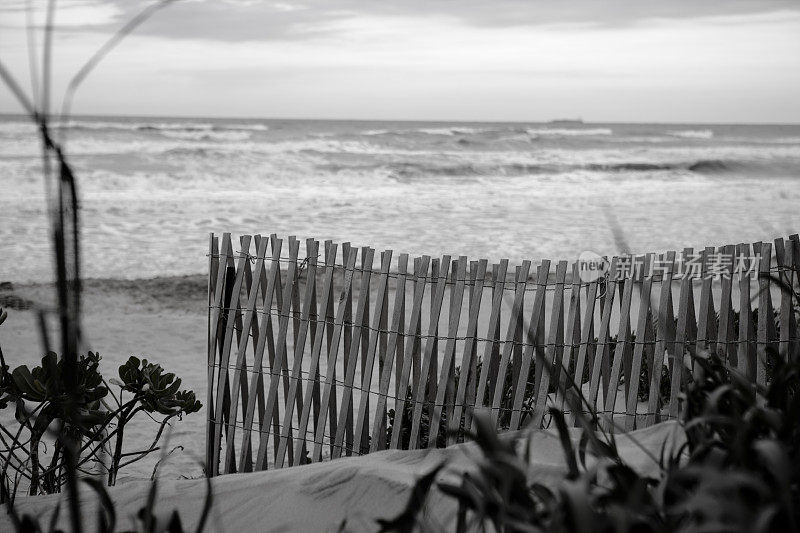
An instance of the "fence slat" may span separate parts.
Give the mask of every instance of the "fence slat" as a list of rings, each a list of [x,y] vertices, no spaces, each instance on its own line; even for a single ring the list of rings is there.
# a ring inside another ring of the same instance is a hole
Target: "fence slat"
[[[399,387],[400,392],[395,399],[395,413],[391,435],[390,448],[399,449],[402,445],[401,438],[403,430],[407,401],[409,381],[411,377],[412,367],[415,363],[413,353],[417,350],[418,341],[412,340],[406,344],[406,351],[404,358]],[[414,287],[413,301],[409,325],[409,332],[413,333],[420,331],[421,313],[425,291],[427,274],[431,260],[429,256],[423,256],[418,262],[415,258]],[[411,393],[413,399],[413,394],[420,386],[420,377],[418,373],[414,377],[414,382]],[[419,338],[419,333],[414,336]]]
[[[326,266],[330,264],[332,279],[328,290],[327,301],[325,308],[326,349],[325,354],[329,353],[331,349],[335,327],[334,284],[333,280],[336,274],[336,267],[337,245],[330,241],[326,241],[326,257],[325,255]],[[336,397],[335,393],[330,396],[329,420],[328,424],[332,433],[336,432],[337,413],[338,413]],[[316,406],[313,412],[314,416],[312,430],[318,426],[321,409],[321,393],[316,401]],[[320,381],[319,364],[318,360],[316,374],[316,381]],[[342,262],[346,267],[348,256],[343,253]],[[334,381],[337,375],[334,372]],[[341,268],[343,273],[346,268]]]
[[[297,336],[295,340],[290,387],[286,398],[283,422],[275,464],[275,468],[282,468],[284,464],[295,407],[296,398],[302,398],[302,392],[300,388],[302,377],[302,364],[308,332],[312,310],[315,305],[313,301],[319,243],[312,239],[308,239],[306,244],[307,262],[306,270],[307,274],[305,291]],[[306,439],[304,433],[298,433],[297,449],[302,450]],[[303,401],[297,411],[302,416]],[[290,465],[295,464],[294,457],[290,456]],[[308,386],[307,390],[311,390],[313,396],[313,386]],[[310,385],[314,381],[308,381]]]
[[[656,341],[650,373],[650,385],[647,415],[645,425],[650,426],[660,421],[661,403],[660,387],[665,353],[668,345],[674,340],[672,336],[674,315],[671,292],[675,255],[675,251],[669,251],[662,257],[661,270],[661,287],[659,303],[659,311],[656,323]]]
[[[263,392],[263,359],[265,348],[270,352],[270,360],[275,359],[272,354],[271,313],[272,302],[277,283],[277,272],[280,268],[280,258],[282,243],[281,239],[271,240],[272,248],[272,254],[269,274],[265,273],[264,266],[259,273],[260,284],[262,288],[263,308],[264,315],[261,320],[259,336],[254,355],[253,372],[250,380],[251,390],[259,389]],[[249,455],[252,461],[252,453],[250,440],[256,409],[257,394],[251,394],[245,407],[243,406],[244,415],[243,430],[243,444],[240,453],[240,463],[244,463]],[[273,424],[273,430],[277,432],[279,424],[275,408],[265,418],[261,417],[259,428],[260,439],[264,438],[261,431],[265,425]],[[272,361],[270,361],[270,370],[272,367]],[[255,469],[259,469],[258,464]]]
[[[330,457],[335,458],[341,457],[346,444],[350,450],[353,442],[345,442],[345,431],[348,426],[352,427],[352,419],[349,415],[352,408],[353,385],[356,371],[359,360],[358,356],[361,346],[361,337],[365,334],[363,325],[367,311],[370,291],[370,285],[374,251],[371,247],[362,248],[361,279],[358,301],[354,322],[357,326],[353,331],[353,335],[350,354],[345,371],[337,430],[335,434],[333,451]]]
[[[670,396],[668,408],[668,417],[677,420],[679,409],[679,397],[681,386],[686,380],[685,373],[684,354],[687,337],[690,333],[690,327],[689,322],[691,317],[690,308],[692,301],[693,284],[691,277],[684,271],[680,284],[680,288],[677,325],[676,330],[675,342],[667,345],[669,365],[671,372],[671,379]],[[684,250],[684,260],[687,256],[687,251],[691,255],[692,249]]]
[[[226,294],[230,297],[230,284],[226,283],[229,271],[230,255],[228,251],[230,247],[230,234],[223,234],[223,238],[219,248],[219,257],[215,287],[216,291],[214,304],[211,310],[212,316],[212,321],[209,344],[209,359],[213,361],[213,365],[217,367],[215,382],[209,383],[209,392],[226,395],[229,391],[221,391],[221,384],[225,383],[220,377],[221,366],[217,364],[217,356],[221,354],[225,335],[227,314],[222,307],[227,307]],[[209,470],[211,476],[219,474],[219,442],[215,437],[222,420],[216,417],[217,409],[212,410],[209,406],[208,418],[211,422],[210,430],[207,436],[209,442],[207,447]],[[216,401],[208,404],[213,405]]]
[[[461,256],[457,262],[457,266],[455,286],[451,293],[451,303],[446,345],[435,400],[429,429],[428,448],[435,448],[439,432],[439,428],[448,388],[452,387],[452,378],[455,361],[456,340],[460,318],[466,277],[467,257]]]
[[[780,295],[779,338],[779,353],[785,362],[793,359],[791,338],[793,315],[793,296],[790,289],[794,287],[793,272],[793,248],[794,242],[790,239],[785,240],[781,238],[775,240],[775,252],[779,278],[782,284]]]
[[[207,374],[206,433],[206,462],[208,475],[213,476],[217,472],[212,468],[213,454],[213,435],[214,427],[212,415],[215,411],[213,402],[214,396],[214,384],[216,352],[216,334],[218,327],[219,306],[221,307],[222,296],[221,285],[218,280],[220,274],[219,261],[219,245],[218,238],[212,232],[209,237],[209,271],[208,282],[207,355]]]
[[[370,452],[385,449],[385,439],[376,437],[381,433],[385,433],[385,418],[391,375],[397,359],[397,365],[401,365],[403,360],[401,353],[402,347],[398,342],[402,337],[402,324],[404,316],[405,289],[408,265],[408,254],[400,254],[398,262],[398,271],[392,320],[387,345],[387,357],[379,377],[379,393],[377,399],[376,411],[377,415],[373,421],[372,430],[372,439],[370,445]]]
[[[545,299],[550,268],[550,260],[543,260],[538,269],[536,280],[536,290],[529,324],[523,341],[521,333],[516,336],[525,344],[525,350],[521,357],[521,365],[515,379],[511,384],[512,392],[511,415],[509,429],[514,430],[519,428],[522,420],[522,411],[529,382],[530,368],[533,364],[535,373],[541,372],[541,363],[544,359],[544,355],[537,341],[542,335],[542,330],[545,308]],[[532,390],[532,398],[536,398],[536,391],[535,386]],[[525,281],[518,279],[519,284]],[[522,310],[520,316],[524,315]]]
[[[317,381],[319,373],[319,366],[322,349],[323,341],[327,339],[327,348],[330,353],[335,334],[341,337],[341,327],[337,333],[328,326],[326,328],[318,327],[315,333],[311,353],[308,377]],[[337,248],[336,244],[330,243],[326,248],[326,254],[320,305],[319,309],[329,309],[333,299],[333,281],[335,270],[335,261]],[[312,410],[313,397],[315,393],[311,387],[307,387],[304,396],[298,424],[298,437],[302,437],[307,447],[307,432]],[[299,446],[294,450],[295,454],[291,464],[301,464],[303,447]],[[321,416],[318,412],[314,420],[315,424],[312,429],[317,427],[320,419],[325,417],[324,412]],[[279,449],[277,464],[282,461],[283,454]],[[319,409],[323,408],[320,401]]]
[[[446,280],[450,266],[450,255],[445,255],[442,260],[435,292],[432,296],[430,321],[420,373],[420,382],[412,392],[414,400],[414,405],[410,438],[409,443],[409,449],[416,449],[420,447],[421,422],[425,403],[430,394],[436,392],[425,389],[436,389],[435,379],[431,380],[430,375],[436,376],[436,368],[433,366],[436,362],[435,352],[436,348],[436,338],[440,314],[446,286]]]
[[[578,389],[571,391],[565,391],[565,394],[571,394],[569,401],[576,406],[580,405],[579,399],[582,395],[583,376],[587,361],[589,358],[589,348],[590,344],[593,340],[593,328],[594,314],[598,290],[600,283],[599,277],[589,284],[587,288],[587,303],[584,312],[584,316],[582,333],[575,370],[575,384]],[[573,422],[576,428],[580,425],[579,418],[579,413],[575,411]]]
[[[560,363],[559,350],[563,349],[564,337],[564,290],[566,273],[568,266],[568,261],[560,261],[557,265],[549,334],[542,358],[537,356],[535,371],[541,376],[534,391],[534,401],[531,425],[534,429],[538,429],[541,425],[547,406],[548,393],[551,380],[557,384],[558,375],[555,369]],[[545,277],[545,286],[539,285],[539,289],[544,293],[546,289],[546,282],[549,266],[543,262],[541,270]],[[543,329],[544,309],[541,309],[539,319],[541,323],[539,330]],[[537,300],[539,295],[539,290],[537,290]],[[517,413],[515,404],[515,414]]]
[[[800,236],[797,234],[792,234],[789,238],[792,243],[792,261],[793,269],[792,273],[795,284],[791,287],[797,287],[800,291]],[[798,325],[793,312],[789,318],[790,331],[789,338],[793,340],[790,343],[791,348],[790,353],[795,357],[800,356],[800,335],[798,335]]]
[[[738,259],[735,274],[738,273],[739,277],[740,308],[739,315],[739,327],[737,348],[738,362],[737,367],[739,371],[749,379],[755,381],[755,355],[751,349],[751,343],[753,339],[752,331],[753,327],[750,299],[750,280],[746,273],[750,266],[751,249],[749,244],[742,243],[738,245],[736,255]]]
[[[558,386],[556,392],[557,401],[556,405],[563,411],[565,407],[566,394],[572,384],[568,382],[575,382],[576,376],[570,376],[569,371],[573,357],[577,357],[576,346],[579,346],[581,335],[581,318],[580,291],[581,287],[580,268],[580,263],[576,260],[572,266],[570,301],[564,341],[565,345],[558,371]]]
[[[713,247],[707,247],[702,253],[701,269],[702,283],[698,314],[697,351],[699,357],[707,352],[712,353],[716,352],[715,344],[716,336],[716,321],[717,321],[712,288],[713,278],[708,271],[708,262],[714,252]],[[700,365],[694,365],[694,375],[695,379],[699,379],[701,374],[701,369]]]
[[[363,443],[367,436],[365,432],[369,427],[369,399],[375,363],[376,352],[380,339],[381,324],[383,320],[386,303],[386,294],[388,290],[388,275],[391,264],[392,250],[388,250],[382,253],[381,264],[381,271],[373,320],[373,329],[369,333],[369,342],[365,366],[362,373],[361,390],[359,401],[358,413],[354,430],[354,442]],[[368,451],[362,447],[358,453],[362,454]],[[378,440],[377,433],[373,435],[373,440]],[[375,419],[382,418],[381,414],[376,414]]]
[[[516,326],[512,345],[513,347],[509,361],[511,372],[510,378],[511,388],[517,382],[521,373],[522,359],[522,339],[524,327],[525,291],[523,291],[520,303],[520,307],[523,311],[518,314]],[[522,277],[521,266],[515,266],[515,284],[523,281]]]
[[[378,371],[378,380],[380,380],[387,359],[388,339],[389,294],[390,290],[387,288],[384,294],[382,312],[380,318],[379,348]],[[385,430],[385,424],[387,413],[385,408],[381,411],[376,410],[374,418],[381,421]],[[373,433],[380,442],[382,450],[385,446],[386,434],[384,430],[377,433]],[[369,415],[367,418],[367,430],[369,430]],[[369,439],[369,434],[365,438]]]
[[[623,375],[624,355],[631,341],[630,318],[630,312],[633,290],[635,283],[633,272],[630,277],[625,278],[623,285],[617,341],[613,356],[608,390],[605,398],[604,415],[601,420],[609,431],[614,431],[614,419],[617,396],[621,376]]]
[[[524,294],[531,263],[530,261],[523,261],[515,281],[514,299],[502,353],[498,367],[491,412],[494,425],[499,428],[501,421],[500,413],[504,392],[508,366],[514,347],[514,340],[519,336],[520,320],[523,309]],[[508,385],[513,386],[513,382]]]
[[[236,271],[236,277],[231,292],[231,299],[223,313],[227,320],[224,337],[223,346],[220,352],[220,368],[217,385],[217,394],[215,420],[217,424],[214,433],[214,443],[213,464],[218,465],[220,454],[222,423],[223,413],[228,411],[223,401],[229,401],[228,379],[231,347],[233,340],[236,311],[239,306],[239,300],[244,274],[244,265],[248,258],[246,253],[241,253]],[[233,262],[233,252],[229,236],[224,241],[229,262]],[[223,471],[227,472],[230,468],[227,462],[223,466]],[[230,440],[227,445],[232,446],[234,441]],[[249,245],[249,236],[246,241]]]
[[[597,338],[597,349],[594,358],[590,382],[589,393],[586,399],[592,407],[597,409],[597,403],[601,374],[604,369],[604,361],[609,359],[609,343],[610,339],[609,332],[611,316],[613,312],[613,305],[615,297],[617,281],[614,277],[610,277],[604,281],[606,285],[605,294],[605,301],[602,309],[600,327]],[[618,258],[614,257],[611,262],[610,273],[617,273]],[[604,394],[607,394],[607,386]]]
[[[315,432],[313,452],[311,458],[313,462],[320,462],[322,455],[322,449],[327,418],[332,394],[335,394],[335,382],[336,364],[340,343],[347,318],[347,310],[354,274],[357,251],[348,249],[348,253],[345,257],[345,265],[343,289],[339,301],[336,317],[332,343],[328,353],[325,384],[323,390],[321,402],[320,417]]]
[[[483,259],[478,262],[471,262],[470,280],[472,284],[469,301],[469,315],[459,381],[454,401],[455,405],[452,418],[448,422],[449,434],[447,438],[448,445],[457,443],[462,426],[462,421],[465,410],[465,405],[470,401],[468,394],[469,386],[475,384],[476,380],[475,371],[477,367],[477,344],[476,340],[481,301],[488,261]],[[474,402],[474,397],[470,400]]]
[[[653,260],[652,254],[646,254],[644,258],[639,297],[639,306],[636,330],[636,337],[637,341],[634,348],[631,371],[631,381],[627,399],[626,408],[625,431],[633,431],[637,426],[638,398],[642,366],[646,353],[647,332],[651,329],[651,297],[653,277],[647,274],[651,267]],[[649,370],[653,371],[652,364]]]
[[[344,334],[343,357],[343,368],[346,369],[349,365],[353,333],[355,325],[352,320],[353,306],[353,294],[352,289],[346,296],[345,319]],[[353,438],[352,427],[353,429],[353,407],[352,403],[347,410],[347,424],[345,430],[345,441],[348,446],[352,446]],[[333,411],[333,405],[338,403],[337,382],[335,378],[332,382],[331,407],[331,411]],[[351,246],[349,242],[343,244],[343,252],[349,256],[351,247],[357,254],[357,248]],[[336,431],[331,426],[331,435],[335,435],[338,430],[338,413],[336,418]],[[330,439],[330,453],[333,454],[334,450],[334,439]]]
[[[759,267],[758,271],[759,299],[757,335],[756,383],[762,386],[766,386],[766,371],[769,343],[773,340],[772,333],[772,327],[774,323],[774,318],[770,288],[771,243],[762,243],[759,252]]]
[[[735,257],[735,249],[733,245],[727,245],[719,249],[720,256],[721,278],[721,292],[720,315],[718,325],[718,333],[717,354],[721,357],[723,362],[736,366],[738,360],[735,348],[730,341],[734,337],[733,326],[732,291],[733,262]]]
[[[505,279],[508,266],[508,259],[503,259],[499,264],[493,265],[492,304],[487,334],[487,338],[493,340],[486,342],[484,352],[480,377],[477,384],[476,399],[476,408],[490,406],[489,399],[493,398],[496,379],[491,376],[492,361],[494,354],[494,340],[499,339],[500,314],[503,298]],[[471,429],[472,409],[467,409],[465,415],[465,428]]]
[[[240,383],[245,385],[247,378],[242,373],[246,372],[245,361],[245,354],[248,344],[249,336],[247,332],[250,331],[256,311],[257,300],[259,293],[260,276],[252,283],[252,276],[245,276],[251,279],[246,310],[241,326],[242,335],[239,343],[231,389],[231,403],[228,418],[228,432],[230,440],[234,438],[236,426],[236,420],[238,412]],[[267,243],[265,239],[260,245],[257,252],[256,272],[260,272],[263,267],[267,248]],[[226,464],[230,464],[234,458],[234,450],[233,446],[228,446],[226,452]],[[253,460],[251,456],[248,462],[249,455],[244,455],[240,461],[244,471],[249,470],[244,466]],[[242,400],[243,406],[250,402],[243,390]]]
[[[274,365],[270,369],[270,378],[266,401],[266,413],[272,412],[278,403],[278,390],[280,386],[281,377],[286,377],[284,383],[288,385],[288,372],[286,368],[288,364],[287,343],[287,337],[290,319],[290,307],[294,282],[295,282],[299,249],[299,241],[290,237],[289,244],[289,258],[286,281],[282,288],[282,307],[279,302],[279,327],[276,345],[277,349]],[[257,454],[256,469],[261,470],[267,466],[267,448],[270,435],[269,425],[265,424],[261,429],[261,438]],[[279,437],[280,432],[272,432],[273,441]],[[276,270],[276,294],[278,291],[278,274]],[[288,386],[285,393],[288,397]],[[287,438],[291,438],[291,432]]]

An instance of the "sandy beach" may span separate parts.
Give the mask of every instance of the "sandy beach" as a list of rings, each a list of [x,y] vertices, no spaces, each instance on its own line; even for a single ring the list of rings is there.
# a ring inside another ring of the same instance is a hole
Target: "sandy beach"
[[[117,377],[117,368],[132,355],[159,363],[168,371],[177,374],[183,381],[183,388],[194,390],[198,398],[204,401],[206,390],[206,341],[207,289],[205,275],[129,281],[113,280],[85,280],[83,331],[87,350],[99,352],[102,357],[100,368],[106,378]],[[44,349],[38,326],[36,308],[50,308],[53,304],[54,292],[51,286],[41,284],[4,285],[0,289],[0,306],[7,310],[9,317],[0,329],[0,344],[10,367],[22,364],[33,366],[38,363]],[[204,409],[173,424],[167,447],[184,446],[184,451],[177,451],[161,466],[161,474],[166,478],[197,477],[203,475],[199,462],[204,458],[205,426],[206,413]],[[130,433],[129,450],[141,449],[154,434],[155,424],[145,416],[134,420]],[[156,453],[121,472],[120,481],[132,478],[149,478],[159,457]],[[50,337],[53,343],[57,338],[51,326]]]
[[[473,457],[478,451],[476,445],[469,443],[431,451],[384,451],[357,458],[349,458],[280,470],[216,477],[211,482],[215,502],[205,531],[376,531],[376,519],[393,518],[403,510],[417,479],[446,460],[447,466],[437,477],[438,481],[456,481],[460,475],[475,468]],[[658,467],[644,451],[657,455],[663,442],[678,447],[685,437],[676,423],[663,423],[618,437],[617,444],[620,453],[639,474],[657,475]],[[566,472],[563,454],[558,438],[550,431],[540,431],[527,436],[521,432],[508,433],[502,438],[515,440],[518,447],[529,446],[532,458],[528,473],[529,480],[554,488]],[[199,518],[206,493],[205,480],[165,480],[159,483],[157,513],[177,510],[185,527],[192,531]],[[125,525],[145,503],[150,484],[145,481],[135,481],[110,489],[120,525]],[[423,513],[437,531],[454,525],[456,509],[453,501],[434,488]],[[18,499],[17,510],[22,513],[35,513],[42,521],[46,520],[62,495]],[[80,498],[88,516],[95,516],[98,503],[95,494],[84,488]],[[8,516],[0,514],[0,530],[8,524]],[[63,508],[58,521],[61,526],[68,522]],[[580,434],[573,429],[572,438],[576,444]],[[94,521],[86,524],[93,532]]]

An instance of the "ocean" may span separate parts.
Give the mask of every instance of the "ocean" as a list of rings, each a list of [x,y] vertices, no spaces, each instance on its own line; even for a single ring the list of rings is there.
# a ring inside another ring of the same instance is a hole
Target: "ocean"
[[[326,239],[416,254],[448,254],[491,259],[574,259],[585,249],[600,253],[660,251],[765,240],[799,231],[800,222],[800,125],[599,124],[570,121],[543,123],[465,123],[80,117],[65,125],[66,151],[78,178],[83,229],[83,270],[86,277],[130,279],[205,272],[209,232],[258,233]],[[52,275],[39,147],[35,128],[22,117],[0,116],[0,279],[16,282],[49,281]]]

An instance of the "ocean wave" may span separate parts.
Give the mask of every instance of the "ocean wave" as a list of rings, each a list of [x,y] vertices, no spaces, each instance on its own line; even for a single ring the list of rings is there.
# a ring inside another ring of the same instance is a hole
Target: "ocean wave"
[[[613,135],[613,130],[609,128],[534,128],[530,128],[526,130],[527,135],[538,136],[608,136]]]
[[[419,128],[414,131],[429,135],[442,135],[446,136],[461,135],[475,135],[488,132],[493,130],[485,128],[463,127],[443,127],[439,128]]]
[[[641,172],[654,171],[675,170],[681,168],[680,165],[659,164],[639,162],[626,162],[622,163],[595,163],[584,165],[580,168],[587,170],[595,171],[618,172]]]
[[[712,130],[705,129],[703,130],[682,130],[668,131],[667,134],[671,136],[676,137],[690,139],[709,139],[713,138],[714,134]]]
[[[360,135],[367,136],[398,135],[419,134],[435,136],[475,135],[492,132],[494,130],[487,128],[480,128],[455,126],[453,127],[441,127],[425,128],[403,129],[370,129],[359,132]]]
[[[404,181],[436,177],[520,177],[547,174],[565,174],[575,172],[581,172],[625,174],[679,172],[689,172],[698,174],[709,175],[744,172],[750,170],[758,170],[758,164],[731,160],[701,159],[696,161],[669,163],[654,163],[635,161],[599,163],[576,163],[572,164],[556,163],[502,163],[494,164],[460,163],[448,165],[442,165],[419,163],[402,163],[383,166],[389,170],[389,177]],[[346,169],[355,169],[346,164],[335,167],[326,167],[325,170],[331,170],[335,172]],[[382,166],[374,165],[370,169]],[[359,169],[366,168],[360,165]]]
[[[258,132],[268,131],[269,126],[259,123],[233,123],[183,122],[140,122],[89,120],[73,120],[66,123],[62,123],[55,121],[50,125],[54,128],[66,127],[71,130],[106,130],[162,133],[167,132],[225,132],[229,131]],[[17,122],[0,123],[1,130],[6,130],[9,125],[12,130],[27,131],[36,127],[29,123]],[[21,126],[28,123],[27,127]]]
[[[713,160],[699,160],[686,167],[689,171],[702,174],[718,174],[730,172],[742,169],[746,166],[742,163],[733,161]]]
[[[169,138],[185,140],[200,141],[224,141],[233,142],[246,140],[251,137],[251,132],[247,131],[231,130],[219,130],[213,129],[211,130],[164,130],[159,132],[159,134]]]

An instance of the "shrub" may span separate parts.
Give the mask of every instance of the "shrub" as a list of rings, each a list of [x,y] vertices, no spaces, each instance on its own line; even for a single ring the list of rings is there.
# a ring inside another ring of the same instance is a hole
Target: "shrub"
[[[91,463],[106,470],[108,486],[114,484],[120,469],[143,458],[159,448],[158,443],[164,429],[172,418],[196,412],[202,407],[192,391],[180,390],[181,380],[163,370],[162,366],[132,357],[119,368],[119,380],[112,379],[109,384],[99,371],[100,355],[92,351],[79,357],[76,368],[77,393],[71,395],[65,381],[64,360],[51,351],[41,358],[41,364],[31,369],[22,364],[10,371],[0,350],[0,409],[12,407],[18,427],[14,430],[3,426],[0,437],[3,448],[0,454],[2,465],[2,501],[13,499],[23,480],[30,495],[60,492],[65,482],[64,437],[69,436],[78,446],[76,467],[82,471]],[[151,416],[162,415],[155,438],[147,449],[131,453],[122,452],[125,426],[142,411]],[[41,450],[48,443],[52,443],[49,464],[44,465]],[[112,385],[119,387],[119,395],[113,392]],[[103,461],[102,456],[110,457],[110,465]]]
[[[568,472],[555,488],[528,482],[528,457],[519,455],[512,441],[499,439],[488,419],[476,415],[476,430],[473,436],[481,451],[472,472],[463,474],[459,484],[438,483],[439,490],[458,501],[457,531],[471,525],[484,529],[489,525],[496,531],[624,531],[651,532],[684,531],[797,531],[800,521],[800,361],[784,362],[775,352],[767,352],[776,373],[767,387],[754,384],[715,357],[698,357],[695,362],[702,368],[701,377],[688,385],[686,409],[681,422],[688,439],[682,447],[658,459],[659,476],[649,478],[638,473],[619,454],[612,434],[593,429],[597,418],[592,415],[582,418],[583,433],[576,451],[560,410],[550,409],[561,441]],[[402,531],[407,522],[381,521],[385,531]],[[587,467],[587,453],[598,459]]]

